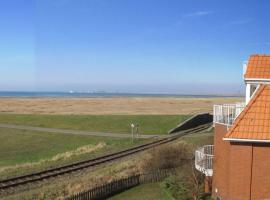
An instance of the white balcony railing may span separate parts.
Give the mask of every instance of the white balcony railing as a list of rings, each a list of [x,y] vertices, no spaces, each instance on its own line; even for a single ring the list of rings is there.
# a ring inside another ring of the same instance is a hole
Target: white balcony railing
[[[202,147],[201,147],[196,150],[195,153],[195,166],[197,170],[203,173],[207,176],[212,176],[213,174],[213,154],[214,146],[212,145],[207,145]]]
[[[224,124],[229,126],[232,125],[235,120],[243,110],[245,107],[245,103],[237,103],[235,104],[230,104],[218,105],[214,105],[214,107],[213,111],[214,111],[213,115],[213,119],[214,123]]]

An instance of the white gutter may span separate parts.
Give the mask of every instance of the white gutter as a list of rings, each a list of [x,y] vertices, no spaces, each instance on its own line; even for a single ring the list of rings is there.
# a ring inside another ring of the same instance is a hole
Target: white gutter
[[[244,139],[230,138],[223,138],[224,141],[240,142],[245,142],[260,143],[270,143],[270,140],[263,140],[249,139]]]
[[[246,82],[250,82],[260,84],[269,84],[270,83],[270,79],[260,78],[245,78],[244,81]]]

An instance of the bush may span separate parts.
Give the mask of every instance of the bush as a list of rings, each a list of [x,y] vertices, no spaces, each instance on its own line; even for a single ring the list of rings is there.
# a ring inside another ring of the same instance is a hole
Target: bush
[[[164,180],[163,184],[165,188],[169,191],[176,200],[196,200],[201,199],[204,193],[203,192],[203,186],[204,178],[202,174],[198,172],[194,169],[193,163],[189,163],[185,164],[181,169],[178,169],[176,175],[171,176]]]
[[[170,176],[163,181],[163,185],[166,190],[177,200],[196,200],[203,199],[204,192],[204,178],[203,174],[197,171],[194,166],[194,152],[193,145],[181,142],[177,142],[179,143],[175,143],[158,147],[150,151],[144,158],[141,165],[143,172],[148,172],[157,170],[164,169],[176,168],[176,173]]]
[[[161,169],[167,169],[174,168],[182,166],[186,163],[192,159],[193,155],[192,149],[190,145],[183,143],[176,143],[178,144],[160,146],[155,148],[149,152],[148,156],[144,159],[142,163],[142,167],[143,171],[153,171]]]

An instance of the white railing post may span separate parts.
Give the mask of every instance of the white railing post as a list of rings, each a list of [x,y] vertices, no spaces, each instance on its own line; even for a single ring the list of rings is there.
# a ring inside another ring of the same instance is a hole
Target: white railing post
[[[213,145],[207,145],[202,147],[201,147],[196,150],[195,153],[195,166],[197,170],[203,173],[207,176],[212,176],[213,172]]]
[[[233,104],[215,105],[212,107],[214,108],[213,115],[214,113],[213,119],[214,123],[225,124],[223,125],[231,126],[235,120],[239,115],[242,111],[244,109],[245,105],[244,103],[236,103],[238,104]]]

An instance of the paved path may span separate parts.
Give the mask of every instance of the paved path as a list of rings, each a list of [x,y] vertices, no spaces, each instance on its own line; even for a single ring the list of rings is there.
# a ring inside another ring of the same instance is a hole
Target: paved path
[[[108,137],[127,138],[131,138],[131,134],[113,133],[97,132],[93,132],[76,130],[60,129],[52,128],[48,128],[29,126],[22,125],[4,124],[0,124],[0,128],[6,128],[23,130],[27,130],[44,132],[55,133],[65,134],[80,135],[97,136],[104,137]],[[165,138],[169,136],[167,135],[148,135],[140,134],[139,137],[140,138],[144,139],[157,137],[158,138]]]

